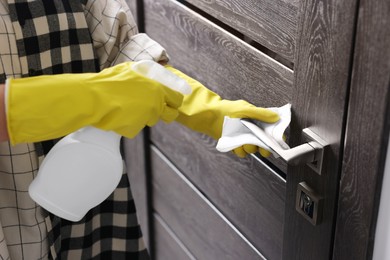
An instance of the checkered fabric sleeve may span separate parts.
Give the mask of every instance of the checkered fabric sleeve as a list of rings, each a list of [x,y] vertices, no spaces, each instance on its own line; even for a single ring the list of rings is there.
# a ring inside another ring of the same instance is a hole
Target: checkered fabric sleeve
[[[9,46],[18,48],[6,51],[15,56],[15,62],[4,64],[14,66],[1,75],[0,79],[9,75],[20,77],[71,72],[80,72],[95,71],[124,61],[148,59],[159,61],[168,59],[164,49],[145,34],[139,34],[129,9],[123,0],[89,0],[82,6],[79,0],[46,1],[40,0],[8,0],[6,7],[10,9],[13,28],[3,28],[4,35],[9,36],[9,31],[14,30]],[[6,216],[1,222],[4,231],[8,231],[4,239],[10,241],[1,256],[7,258],[6,248],[14,259],[46,259],[52,257],[56,259],[148,259],[147,251],[144,245],[126,172],[124,172],[118,188],[100,205],[94,208],[79,222],[69,222],[52,215],[45,219],[40,207],[32,202],[27,195],[27,188],[37,171],[38,162],[34,167],[27,167],[23,172],[23,179],[14,184],[14,195],[1,197],[18,198],[23,202],[28,201],[34,205],[28,211],[17,201],[13,205],[15,213],[11,216],[26,216],[28,221],[35,220],[25,225],[22,218],[11,218],[1,212],[0,216]],[[33,161],[37,160],[36,146],[27,145],[23,151],[12,155],[5,153],[12,148],[6,147],[2,162],[11,161],[14,167],[4,175],[12,178],[16,172],[16,166],[20,167],[22,162],[31,162],[23,158],[15,160],[19,154],[31,156]],[[36,230],[33,236],[27,236],[27,228]],[[0,251],[3,245],[2,241],[3,237],[0,231]],[[48,256],[47,241],[49,239],[50,253]],[[17,221],[8,227],[9,220]],[[14,234],[16,239],[14,245],[11,239]],[[40,256],[36,257],[31,252],[37,252]],[[35,214],[34,218],[29,217],[30,212]],[[6,187],[3,192],[9,192]],[[3,4],[7,0],[0,0]],[[8,57],[2,54],[2,58]],[[2,211],[8,211],[8,207]]]
[[[134,203],[129,186],[127,174],[123,173],[122,177],[119,185],[110,197],[102,203],[88,212],[86,216],[79,222],[71,222],[64,220],[52,215],[50,221],[48,218],[49,230],[49,239],[55,243],[51,248],[51,252],[54,259],[111,259],[148,260],[149,256],[143,241],[141,231],[138,222]]]
[[[5,79],[9,77],[17,78],[45,74],[92,71],[98,70],[97,61],[94,53],[86,24],[83,10],[79,2],[76,4],[75,0],[66,1],[14,0],[0,0],[0,82],[4,83]],[[42,157],[38,157],[37,147],[33,144],[21,144],[13,147],[7,142],[2,142],[0,146],[0,258],[17,260],[40,259],[50,259],[47,235],[47,226],[45,222],[46,212],[29,197],[27,188],[38,172],[38,166]],[[70,35],[74,35],[75,42],[68,40]],[[84,21],[85,26],[83,30],[79,23]],[[68,17],[65,14],[74,8]],[[66,18],[67,23],[58,23]],[[61,36],[61,42],[56,38]]]
[[[20,144],[16,146],[12,146],[7,142],[0,143],[0,259],[22,260],[33,259],[49,259],[49,251],[45,221],[47,214],[28,196],[28,187],[32,180],[37,175],[39,162],[35,152],[35,146],[32,144]]]
[[[3,45],[0,49],[0,82],[4,82],[6,77],[26,77],[47,74],[85,72],[92,72],[124,61],[150,59],[157,61],[168,60],[165,50],[145,34],[139,34],[129,9],[123,0],[60,0],[56,1],[36,0],[0,0],[0,41]],[[144,245],[127,176],[124,171],[120,184],[110,197],[100,205],[91,210],[79,223],[68,222],[52,215],[46,218],[47,213],[34,203],[28,195],[28,186],[37,173],[41,152],[36,150],[38,146],[30,144],[23,144],[17,147],[10,147],[8,143],[2,143],[0,149],[0,258],[5,259],[102,259],[149,259]]]
[[[148,60],[161,61],[168,61],[169,58],[164,48],[158,43],[153,40],[147,35],[143,33],[138,33],[138,29],[128,6],[124,0],[88,0],[85,6],[85,14],[88,25],[90,29],[93,43],[98,56],[101,69],[123,62],[130,61]]]
[[[45,74],[46,75],[64,73],[71,73],[94,72],[99,70],[94,50],[91,46],[91,39],[86,23],[82,6],[78,0],[52,1],[8,0],[9,11],[15,33],[17,50],[21,64],[22,77],[33,76]]]

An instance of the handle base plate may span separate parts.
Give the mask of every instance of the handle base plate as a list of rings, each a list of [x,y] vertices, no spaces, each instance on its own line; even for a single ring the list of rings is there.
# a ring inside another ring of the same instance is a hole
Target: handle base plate
[[[305,141],[306,141],[315,148],[315,160],[306,164],[314,171],[321,176],[323,163],[324,149],[327,145],[327,143],[320,137],[311,130],[309,128],[305,128],[304,130],[303,128],[303,133]]]

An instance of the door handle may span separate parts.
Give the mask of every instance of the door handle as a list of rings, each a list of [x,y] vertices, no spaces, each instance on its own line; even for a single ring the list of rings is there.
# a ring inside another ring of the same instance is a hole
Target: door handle
[[[270,147],[272,153],[279,155],[287,164],[292,165],[298,165],[307,164],[316,172],[321,175],[322,163],[323,159],[324,149],[328,144],[312,131],[308,128],[303,129],[304,138],[306,142],[298,146],[288,149],[283,149],[274,139],[269,137],[265,132],[265,131],[253,123],[243,119],[241,120],[242,124],[246,127],[258,138]]]

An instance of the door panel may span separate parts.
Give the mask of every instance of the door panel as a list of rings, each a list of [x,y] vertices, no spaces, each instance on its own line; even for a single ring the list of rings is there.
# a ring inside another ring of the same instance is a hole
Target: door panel
[[[145,6],[146,32],[168,50],[173,65],[189,75],[199,80],[209,88],[222,94],[224,98],[237,99],[242,98],[250,101],[260,106],[282,106],[291,100],[293,79],[292,71],[241,40],[225,31],[184,6],[172,0],[163,0],[159,1],[145,0]]]
[[[224,259],[228,260],[245,259],[260,259],[263,257],[252,246],[242,239],[240,235],[233,229],[225,219],[221,218],[219,213],[201,193],[194,186],[190,185],[188,179],[179,172],[156,148],[152,148],[152,163],[154,171],[153,181],[154,193],[154,209],[162,218],[187,248],[199,259]]]
[[[291,101],[293,79],[293,71],[243,41],[220,28],[184,6],[174,1],[145,1],[146,32],[164,46],[169,52],[173,65],[189,75],[198,79],[209,88],[215,91],[225,98],[232,99],[244,99],[256,105],[265,107],[270,106],[281,106]],[[269,158],[276,167],[286,172],[286,164],[282,161]],[[164,29],[161,28],[160,24],[164,24]]]
[[[194,133],[177,124],[161,124],[152,131],[151,141],[157,146],[162,148],[164,153],[186,177],[190,179],[192,183],[204,193],[208,198],[240,231],[244,233],[251,243],[267,257],[274,259],[280,258],[282,246],[285,182],[270,169],[264,166],[258,159],[250,157],[244,160],[239,160],[232,154],[223,154],[215,151],[216,143],[205,137]],[[159,178],[159,173],[154,169],[154,178]],[[179,214],[183,219],[187,216]]]
[[[208,14],[213,16],[222,22],[241,32],[255,41],[290,61],[294,60],[295,45],[297,21],[298,16],[297,14],[299,1],[297,0],[232,0],[203,1],[195,0],[189,0],[188,2],[201,9]]]
[[[191,260],[196,259],[182,243],[172,231],[169,227],[159,215],[155,213],[154,218],[155,234],[154,232],[156,242],[155,247],[155,259],[158,260],[176,259],[185,260]]]
[[[201,82],[227,99],[244,99],[258,106],[280,106],[291,102],[293,115],[287,142],[293,147],[302,143],[302,129],[308,127],[329,144],[324,154],[323,174],[319,175],[306,166],[289,166],[277,159],[265,159],[256,155],[240,160],[231,153],[223,154],[215,150],[216,141],[191,131],[176,123],[168,124],[161,123],[151,129],[151,135],[146,138],[146,150],[153,143],[151,156],[148,160],[152,172],[148,194],[153,198],[148,205],[148,217],[155,216],[148,226],[149,230],[153,230],[153,224],[161,230],[161,223],[165,223],[174,236],[198,259],[226,259],[226,255],[239,259],[258,259],[261,254],[269,259],[331,259],[340,169],[344,139],[352,59],[357,0],[336,1],[332,0],[271,1],[265,0],[193,1],[157,0],[143,0],[145,31],[168,50],[173,65]],[[314,226],[297,212],[295,207],[298,184],[304,181],[323,198],[323,208],[318,225]],[[276,60],[279,56],[293,64],[292,70]],[[152,245],[160,243],[161,236],[153,236]],[[210,210],[210,205],[219,211]]]
[[[287,185],[283,255],[284,259],[327,259],[331,257],[337,196],[340,176],[341,154],[342,145],[344,141],[345,121],[347,106],[351,64],[356,10],[356,1],[352,0],[338,1],[321,1],[303,0],[299,10],[300,20],[298,30],[297,50],[294,70],[295,78],[292,105],[295,113],[290,126],[290,144],[294,146],[302,143],[302,129],[308,127],[330,145],[324,152],[324,162],[322,175],[315,174],[309,167],[289,167],[287,175]],[[295,201],[298,184],[304,180],[313,189],[324,198],[323,205],[322,221],[315,227],[301,216],[295,209]]]
[[[270,259],[280,259],[282,250],[285,184],[284,180],[271,171],[256,159],[238,160],[234,155],[218,153],[215,149],[216,142],[204,136],[194,133],[176,123],[168,125],[162,123],[151,130],[151,140],[182,172],[230,220],[261,253]],[[175,66],[195,77],[224,97],[234,99],[243,98],[263,106],[287,103],[292,93],[288,91],[292,84],[292,71],[244,42],[202,18],[183,6],[172,1],[145,1],[146,30],[148,34],[162,44],[168,51]],[[234,253],[245,255],[247,250],[236,247]],[[176,210],[176,215],[184,222],[187,217]],[[198,220],[208,223],[205,214],[202,219],[200,215]],[[258,99],[259,93],[265,96],[263,100]],[[157,208],[158,196],[153,199]],[[159,26],[162,22],[165,26],[163,30]],[[154,168],[154,179],[158,176]],[[222,239],[220,243],[229,244]],[[180,238],[184,235],[175,234]],[[162,215],[163,220],[169,221]],[[244,259],[257,259],[244,257]],[[162,206],[168,207],[168,203]],[[210,250],[214,247],[210,245]]]

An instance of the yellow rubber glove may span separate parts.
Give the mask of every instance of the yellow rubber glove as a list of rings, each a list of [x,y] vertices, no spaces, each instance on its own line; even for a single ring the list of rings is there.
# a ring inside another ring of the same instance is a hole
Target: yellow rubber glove
[[[243,100],[236,100],[234,101],[222,99],[219,95],[206,88],[204,85],[171,66],[167,65],[166,68],[182,78],[185,79],[192,89],[192,93],[184,98],[183,104],[179,109],[179,115],[176,120],[178,122],[188,127],[193,130],[206,134],[216,139],[221,138],[224,116],[228,116],[232,118],[249,118],[269,123],[273,123],[279,121],[279,115],[276,113],[265,108],[257,107]],[[234,150],[237,156],[241,157],[245,157],[246,153],[254,153],[257,149],[250,145],[245,145]],[[265,151],[260,151],[264,157],[270,154]]]
[[[247,156],[249,154],[254,153],[258,151],[263,157],[268,157],[272,154],[269,151],[251,144],[247,144],[233,150],[233,151],[238,157],[243,158]]]
[[[174,91],[155,81],[142,76],[131,69],[131,63],[127,62],[105,69],[98,73],[65,74],[16,79],[8,79],[6,86],[6,107],[8,130],[11,143],[32,142],[41,141],[61,137],[77,130],[85,126],[93,126],[105,130],[112,130],[125,137],[132,138],[142,129],[146,126],[151,126],[155,124],[161,119],[166,122],[172,122],[178,115],[177,109],[182,103],[184,97],[181,93]]]

